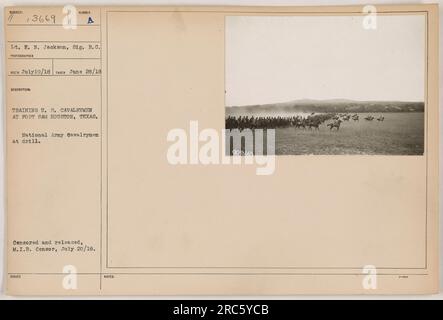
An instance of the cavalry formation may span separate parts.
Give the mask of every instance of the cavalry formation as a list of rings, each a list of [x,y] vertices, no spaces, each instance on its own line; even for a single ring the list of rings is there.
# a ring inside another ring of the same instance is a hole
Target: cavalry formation
[[[325,123],[330,130],[334,129],[338,131],[342,122],[349,121],[359,121],[359,115],[357,114],[340,113],[338,114],[334,113],[320,114],[311,113],[309,116],[305,117],[299,115],[290,117],[274,116],[261,116],[257,117],[251,116],[241,116],[237,117],[233,116],[228,116],[225,121],[226,129],[232,130],[237,128],[240,132],[245,129],[269,129],[293,127],[297,129],[313,129],[320,130],[320,126]],[[376,119],[378,121],[384,121],[385,117],[381,115],[376,118],[372,115],[368,115],[363,119],[367,121],[372,121]]]

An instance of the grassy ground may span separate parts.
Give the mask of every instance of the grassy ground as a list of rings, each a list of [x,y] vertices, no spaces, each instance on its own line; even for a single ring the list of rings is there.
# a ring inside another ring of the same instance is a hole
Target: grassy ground
[[[384,113],[385,120],[382,122],[375,120],[371,121],[367,121],[363,119],[367,114],[360,113],[360,121],[356,122],[352,121],[346,121],[341,124],[340,130],[329,130],[325,123],[320,126],[320,130],[316,130],[288,128],[280,128],[276,129],[276,155],[285,155],[314,154],[318,155],[339,154],[396,155],[419,155],[423,154],[424,148],[424,113],[420,112],[412,113]],[[375,117],[379,114],[373,114]]]

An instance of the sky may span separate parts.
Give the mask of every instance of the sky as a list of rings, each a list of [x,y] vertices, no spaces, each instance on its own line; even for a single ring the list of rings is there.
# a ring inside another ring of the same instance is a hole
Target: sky
[[[425,15],[377,15],[376,20],[377,26],[376,30],[363,28],[361,16],[226,16],[225,43],[225,70],[226,106],[235,106],[281,102],[302,99],[330,99],[424,101],[425,73],[425,46],[426,40]]]

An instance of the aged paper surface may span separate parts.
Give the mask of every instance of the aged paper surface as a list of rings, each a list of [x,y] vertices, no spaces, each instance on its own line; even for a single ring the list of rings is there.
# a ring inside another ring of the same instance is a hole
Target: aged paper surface
[[[438,7],[433,5],[376,6],[376,29],[362,7],[107,7],[9,7],[5,9],[7,150],[7,241],[8,293],[14,295],[45,294],[337,294],[435,293],[438,289]],[[231,139],[250,133],[265,133],[267,156],[259,156],[257,145],[247,154],[247,144],[231,148]]]

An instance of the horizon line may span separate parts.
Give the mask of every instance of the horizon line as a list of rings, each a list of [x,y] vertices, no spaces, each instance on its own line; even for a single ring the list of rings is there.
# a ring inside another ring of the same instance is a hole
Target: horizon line
[[[302,99],[298,99],[290,100],[275,102],[271,102],[256,104],[233,105],[226,105],[224,106],[229,108],[236,107],[246,107],[259,106],[276,104],[291,103],[301,102],[305,101],[320,102],[324,102],[338,100],[342,100],[344,103],[345,101],[352,102],[357,102],[362,103],[367,102],[371,103],[376,102],[383,102],[390,103],[394,102],[399,103],[425,103],[424,99],[423,101],[417,100],[358,100],[342,98],[319,99],[316,99],[304,98]]]

